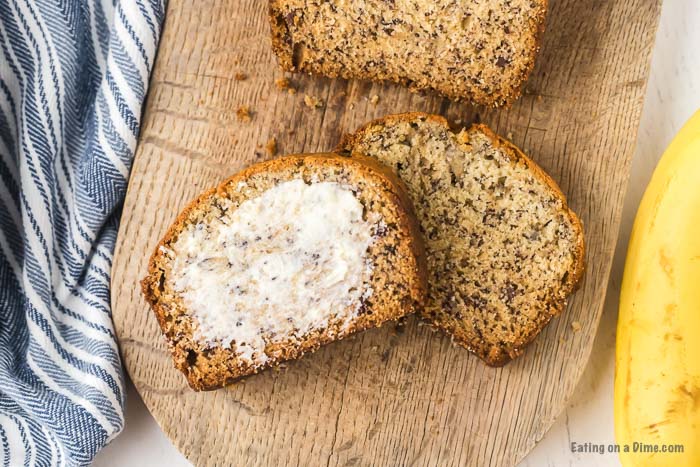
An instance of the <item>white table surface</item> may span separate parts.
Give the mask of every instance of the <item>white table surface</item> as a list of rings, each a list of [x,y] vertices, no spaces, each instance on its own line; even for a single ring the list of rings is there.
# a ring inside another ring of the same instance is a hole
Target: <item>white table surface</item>
[[[613,418],[613,387],[615,332],[619,291],[627,242],[637,206],[658,159],[675,134],[696,110],[700,109],[700,0],[665,0],[652,63],[652,67],[624,211],[604,312],[589,364],[568,407],[551,429],[522,463],[520,467],[566,466],[588,467],[619,466],[616,454],[579,454],[571,452],[570,443],[614,443]],[[124,431],[95,458],[94,466],[151,466],[166,465],[170,467],[189,466],[189,462],[177,451],[160,429],[129,381],[127,393],[126,425]]]

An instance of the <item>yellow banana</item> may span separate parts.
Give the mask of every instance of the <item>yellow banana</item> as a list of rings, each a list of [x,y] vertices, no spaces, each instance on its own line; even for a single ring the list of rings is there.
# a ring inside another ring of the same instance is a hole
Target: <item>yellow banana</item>
[[[623,466],[645,467],[649,466],[700,467],[700,111],[684,127],[666,151],[655,171],[638,210],[628,250],[621,292],[616,350],[615,395],[615,431]]]

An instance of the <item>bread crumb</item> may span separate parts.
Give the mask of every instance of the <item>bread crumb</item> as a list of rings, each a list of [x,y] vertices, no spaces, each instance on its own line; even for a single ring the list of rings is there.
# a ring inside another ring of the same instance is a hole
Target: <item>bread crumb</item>
[[[379,101],[379,96],[375,94],[376,95],[371,96],[370,100],[369,98],[371,104],[376,105]]]
[[[290,86],[290,82],[288,78],[284,77],[280,78],[278,78],[275,82],[276,87],[281,90],[288,89]]]
[[[238,81],[243,81],[247,79],[248,78],[247,74],[241,72],[237,72],[234,76],[234,79]]]
[[[508,132],[507,135],[506,134],[508,140],[512,140],[513,138],[513,134],[512,132]]]
[[[350,103],[349,105],[349,109],[352,110],[355,108],[355,104],[354,103]]]
[[[298,91],[294,88],[289,88],[287,91],[289,95],[295,95],[297,92]]]
[[[313,96],[305,95],[304,100],[305,105],[310,108],[319,108],[323,106],[322,101],[319,99]]]
[[[236,112],[237,119],[242,122],[249,122],[251,119],[251,115],[249,106],[240,106]]]
[[[273,137],[266,143],[265,148],[270,156],[274,156],[277,155],[277,150],[278,150],[277,146],[277,142],[275,138]]]
[[[578,332],[580,331],[582,327],[580,322],[576,321],[574,321],[571,323],[571,327],[574,333]]]
[[[462,125],[462,121],[461,119],[457,119],[454,121],[455,125],[460,126]]]
[[[275,84],[278,89],[281,90],[287,90],[292,89],[291,83],[289,79],[285,77],[282,77],[275,80]]]

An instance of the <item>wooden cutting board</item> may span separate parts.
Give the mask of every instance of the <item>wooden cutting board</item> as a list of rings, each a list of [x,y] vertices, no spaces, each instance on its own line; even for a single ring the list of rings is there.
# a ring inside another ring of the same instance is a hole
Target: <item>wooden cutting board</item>
[[[660,7],[658,0],[552,0],[543,48],[524,96],[510,109],[490,110],[413,94],[399,86],[288,75],[298,92],[294,95],[275,87],[275,79],[283,76],[269,47],[265,0],[170,1],[124,208],[113,267],[112,300],[114,320],[126,368],[148,408],[177,447],[196,465],[474,465],[514,465],[540,440],[567,403],[586,365],[601,314],[641,110]],[[586,226],[588,267],[583,284],[562,316],[554,320],[521,357],[501,370],[491,368],[412,318],[402,330],[389,325],[328,346],[282,370],[268,371],[226,389],[207,393],[193,393],[173,366],[155,320],[142,297],[138,281],[145,274],[148,255],[187,201],[245,166],[269,156],[263,146],[275,137],[280,154],[323,151],[333,148],[341,136],[373,118],[405,110],[438,113],[467,124],[480,119],[524,149],[557,180]],[[304,105],[305,94],[321,99],[324,107],[314,110]],[[250,107],[251,121],[239,121],[235,112],[242,106]]]

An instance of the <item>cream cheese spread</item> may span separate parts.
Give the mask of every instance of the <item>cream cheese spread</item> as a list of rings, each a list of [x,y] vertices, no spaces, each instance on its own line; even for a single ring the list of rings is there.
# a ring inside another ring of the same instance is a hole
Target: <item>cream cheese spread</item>
[[[187,227],[172,245],[175,257],[170,277],[175,291],[179,293],[194,320],[194,340],[230,348],[240,357],[256,365],[263,364],[268,358],[265,352],[266,345],[292,336],[301,337],[338,319],[347,326],[356,316],[362,300],[373,294],[369,284],[372,267],[366,254],[373,238],[374,224],[363,218],[363,206],[349,187],[333,182],[306,183],[299,178],[280,184],[228,210],[222,217]]]

